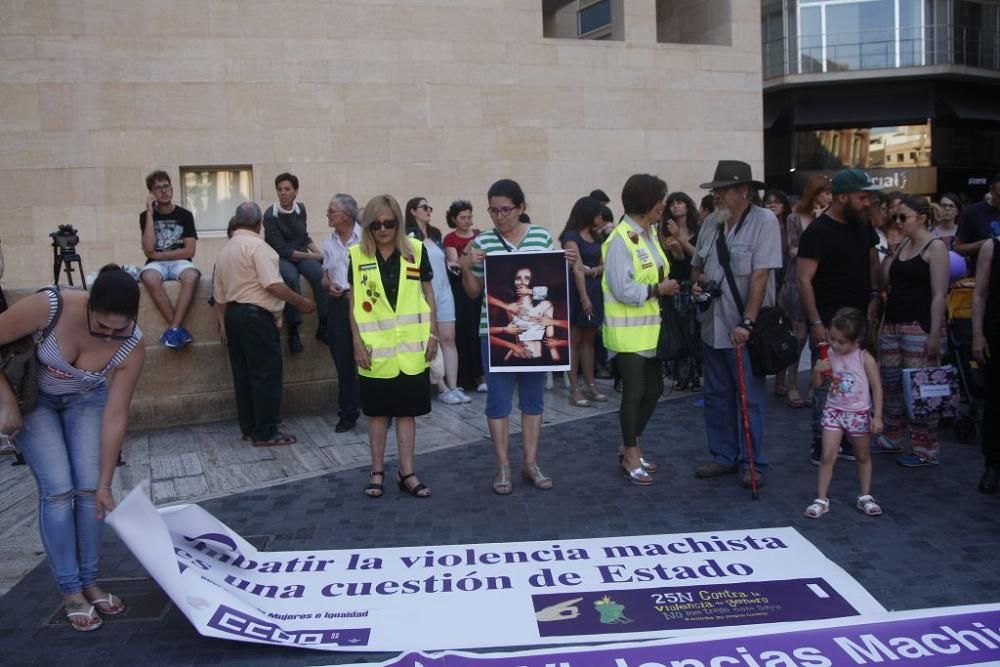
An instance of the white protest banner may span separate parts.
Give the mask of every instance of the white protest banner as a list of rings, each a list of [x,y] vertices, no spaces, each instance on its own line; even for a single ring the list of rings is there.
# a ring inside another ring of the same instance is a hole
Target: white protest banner
[[[379,651],[490,647],[664,638],[720,628],[881,614],[885,611],[860,585],[791,528],[490,544],[299,552],[260,552],[196,504],[155,510],[141,487],[128,494],[107,521],[203,636],[329,650]]]
[[[905,662],[906,667],[946,667],[1000,664],[1000,603],[891,613],[878,620],[836,620],[824,622],[821,628],[816,622],[802,623],[812,628],[782,632],[751,630],[714,632],[709,636],[607,646],[539,649],[508,653],[477,654],[456,652],[433,654],[410,653],[380,664],[384,667],[811,667],[834,667]]]

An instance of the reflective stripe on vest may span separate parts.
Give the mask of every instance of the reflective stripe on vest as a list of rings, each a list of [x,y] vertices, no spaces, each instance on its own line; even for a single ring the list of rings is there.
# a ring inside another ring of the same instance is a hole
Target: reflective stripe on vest
[[[604,321],[602,327],[603,342],[607,349],[619,353],[637,352],[655,349],[658,343],[661,321],[658,299],[648,299],[640,306],[626,304],[617,300],[609,288],[606,270],[602,282],[604,301]],[[632,259],[634,282],[644,285],[656,285],[660,280],[659,269],[651,254],[656,251],[663,263],[663,276],[669,271],[669,261],[657,242],[651,249],[642,235],[636,233],[629,223],[622,220],[602,246],[602,257],[606,260],[608,249],[615,237],[620,237],[629,251]],[[645,254],[645,261],[640,257],[640,253]]]
[[[430,307],[425,300],[419,275],[419,269],[424,249],[420,241],[408,239],[413,249],[413,262],[401,256],[395,311],[391,308],[386,297],[376,258],[363,254],[360,244],[349,248],[352,263],[354,307],[352,312],[364,345],[368,348],[371,362],[370,369],[357,368],[359,375],[383,379],[395,377],[401,373],[413,376],[424,371],[428,365],[425,355],[430,333]]]

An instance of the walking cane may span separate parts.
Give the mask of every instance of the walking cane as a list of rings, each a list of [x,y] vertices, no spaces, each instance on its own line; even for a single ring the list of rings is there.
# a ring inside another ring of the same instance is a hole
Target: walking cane
[[[740,346],[735,348],[739,383],[739,391],[743,423],[746,437],[751,485],[752,500],[759,500],[759,496],[756,473],[753,454],[753,448],[749,420],[743,360],[743,348]]]

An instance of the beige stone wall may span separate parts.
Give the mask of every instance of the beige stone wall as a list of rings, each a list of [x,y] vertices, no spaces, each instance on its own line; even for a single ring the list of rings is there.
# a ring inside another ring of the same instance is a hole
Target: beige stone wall
[[[253,164],[255,197],[266,203],[273,198],[272,176],[288,168],[299,176],[315,236],[325,235],[324,209],[331,193],[347,190],[362,202],[375,193],[390,192],[402,200],[419,193],[436,205],[436,221],[443,225],[443,209],[456,197],[474,201],[478,225],[487,226],[484,193],[494,179],[511,176],[523,184],[534,220],[559,230],[574,199],[598,186],[616,197],[626,176],[639,170],[660,174],[672,188],[695,191],[721,157],[748,160],[759,173],[763,160],[758,2],[731,2],[731,47],[657,44],[656,0],[624,1],[624,41],[579,41],[542,38],[542,0],[3,0],[0,7],[0,231],[6,262],[5,286],[31,286],[51,281],[49,232],[65,221],[80,229],[85,266],[90,272],[107,261],[140,263],[137,215],[145,199],[144,174],[155,168],[167,169],[177,183],[180,165]],[[208,270],[222,241],[205,237],[199,244],[196,264]]]

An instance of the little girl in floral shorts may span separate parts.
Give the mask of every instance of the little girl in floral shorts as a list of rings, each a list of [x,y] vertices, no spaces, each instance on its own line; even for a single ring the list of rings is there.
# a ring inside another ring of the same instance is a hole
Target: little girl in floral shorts
[[[882,433],[883,394],[878,364],[872,355],[859,347],[858,342],[863,333],[864,317],[858,309],[842,308],[836,312],[831,321],[828,358],[819,360],[813,371],[813,385],[818,388],[826,375],[832,375],[826,405],[822,415],[822,458],[818,473],[817,498],[804,510],[808,518],[818,518],[830,510],[827,495],[842,439],[845,432],[853,447],[859,476],[860,492],[856,502],[857,509],[869,516],[878,516],[883,512],[871,495],[871,470],[870,448],[872,433]]]

